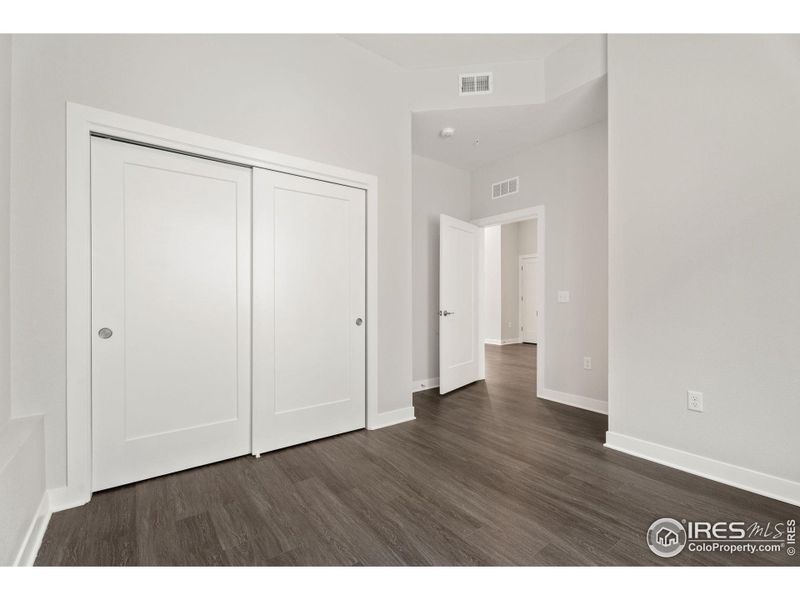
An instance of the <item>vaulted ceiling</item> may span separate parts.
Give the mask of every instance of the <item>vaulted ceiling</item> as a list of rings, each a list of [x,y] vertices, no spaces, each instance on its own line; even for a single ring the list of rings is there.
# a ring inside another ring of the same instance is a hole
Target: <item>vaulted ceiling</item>
[[[607,111],[607,92],[606,77],[601,77],[549,102],[527,105],[427,111],[413,113],[412,120],[413,153],[466,169],[471,170],[519,152],[527,148],[606,119]],[[455,135],[443,139],[439,134],[444,127],[455,128]]]
[[[572,34],[355,34],[343,36],[351,41],[403,67],[413,69],[430,68],[542,59],[576,37]]]

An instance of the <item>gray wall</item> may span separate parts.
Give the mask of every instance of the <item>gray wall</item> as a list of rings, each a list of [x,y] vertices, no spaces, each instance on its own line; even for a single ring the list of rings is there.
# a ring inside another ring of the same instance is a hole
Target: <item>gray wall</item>
[[[800,478],[800,367],[800,270],[800,117],[800,36],[609,36],[610,330],[611,365],[609,430],[797,482]],[[686,393],[689,389],[704,392],[705,413],[691,413],[686,410]]]
[[[501,339],[505,341],[513,341],[519,338],[518,303],[519,288],[517,271],[518,267],[518,228],[517,223],[501,225],[501,281]]]
[[[484,294],[482,306],[484,321],[484,339],[499,343],[502,336],[502,284],[501,267],[502,261],[501,240],[502,226],[498,225],[484,228]]]
[[[413,381],[435,378],[439,377],[438,347],[439,341],[439,215],[444,214],[464,220],[470,220],[470,175],[467,171],[426,158],[414,155],[412,160],[413,170],[412,200],[413,204],[412,248],[413,296]]]
[[[529,219],[518,223],[518,251],[519,255],[536,254],[538,250],[538,238],[537,223],[536,219]]]
[[[607,400],[607,235],[607,123],[602,122],[547,142],[523,153],[472,172],[472,219],[538,205],[545,205],[546,281],[546,362],[546,388],[603,401]],[[520,193],[497,200],[489,198],[490,183],[520,175]],[[557,303],[557,290],[571,291],[571,303]],[[593,370],[583,370],[583,356],[593,357]]]
[[[46,413],[48,486],[65,484],[65,104],[67,100],[377,175],[380,195],[378,236],[379,254],[379,364],[379,412],[411,406],[411,155],[409,102],[404,93],[405,73],[385,60],[335,35],[260,36],[23,35],[14,37],[12,106],[11,243],[11,369],[12,403],[15,414]]]
[[[500,294],[502,307],[499,327],[502,334],[497,338],[505,341],[521,340],[521,336],[519,316],[519,256],[526,254],[535,254],[537,250],[537,222],[534,218],[525,221],[508,224],[500,226],[501,236],[501,252],[500,263],[501,281]],[[487,279],[486,283],[487,291],[492,283]],[[486,338],[494,338],[487,333]]]
[[[537,236],[536,219],[515,223],[486,227],[484,235],[484,327],[484,337],[493,343],[517,341],[521,336],[519,318],[519,255],[536,253]]]
[[[28,419],[16,419],[11,406],[9,375],[9,345],[10,331],[9,308],[10,292],[9,269],[10,141],[11,59],[12,55],[11,36],[0,34],[0,566],[12,564],[21,548],[45,492],[44,443],[41,416]]]
[[[10,338],[9,307],[10,292],[9,287],[9,211],[10,189],[10,121],[11,79],[11,35],[0,35],[0,430],[9,419],[11,411],[9,374],[9,342]]]

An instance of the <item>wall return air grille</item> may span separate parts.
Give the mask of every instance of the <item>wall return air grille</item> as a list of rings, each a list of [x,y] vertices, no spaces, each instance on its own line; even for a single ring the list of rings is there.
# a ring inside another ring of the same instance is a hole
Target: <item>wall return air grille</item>
[[[492,73],[477,73],[461,74],[459,77],[459,95],[473,95],[488,94],[492,93]]]
[[[519,190],[519,177],[516,177],[492,184],[491,191],[492,199],[496,199],[517,193]]]

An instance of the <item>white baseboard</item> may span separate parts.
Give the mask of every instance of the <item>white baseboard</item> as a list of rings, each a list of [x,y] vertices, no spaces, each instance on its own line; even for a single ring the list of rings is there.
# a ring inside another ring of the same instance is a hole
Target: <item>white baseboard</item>
[[[373,430],[401,423],[415,419],[414,409],[413,406],[383,413],[378,413],[374,423],[371,423],[368,429]]]
[[[91,500],[91,493],[78,492],[68,487],[60,487],[48,490],[49,498],[50,511],[54,513],[84,505]]]
[[[800,482],[792,481],[687,452],[629,436],[608,431],[606,435],[605,447],[683,471],[728,485],[800,507]]]
[[[45,490],[35,515],[27,531],[20,549],[14,562],[14,566],[33,566],[46,530],[51,515],[48,492]]]
[[[608,402],[592,398],[549,389],[543,389],[538,391],[537,396],[540,398],[603,414],[608,414]]]
[[[412,393],[429,389],[438,388],[439,386],[439,377],[426,379],[417,380],[412,383]]]
[[[485,339],[484,342],[485,344],[494,345],[504,345],[517,344],[522,343],[521,338],[512,338],[508,339],[502,339],[504,340],[496,339]]]

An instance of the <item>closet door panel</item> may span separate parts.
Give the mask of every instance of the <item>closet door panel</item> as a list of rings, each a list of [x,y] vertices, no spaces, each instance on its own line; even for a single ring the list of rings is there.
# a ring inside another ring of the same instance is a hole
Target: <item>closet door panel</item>
[[[112,140],[92,138],[92,337],[93,489],[102,489],[248,453],[250,449],[250,238],[251,170]]]
[[[253,317],[254,327],[253,352],[254,452],[263,452],[365,427],[365,320],[365,191],[257,168],[254,172],[253,243]]]

